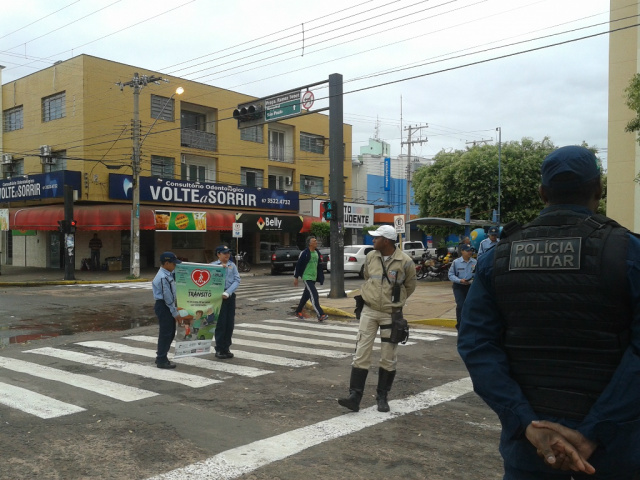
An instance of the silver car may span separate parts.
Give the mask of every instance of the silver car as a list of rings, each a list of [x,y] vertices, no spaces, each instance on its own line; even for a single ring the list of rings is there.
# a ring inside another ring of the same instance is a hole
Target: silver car
[[[373,245],[351,245],[344,247],[344,273],[357,273],[362,278],[364,278],[364,264],[366,256],[369,252],[373,250]],[[327,267],[330,272],[331,269],[331,261],[329,261]]]

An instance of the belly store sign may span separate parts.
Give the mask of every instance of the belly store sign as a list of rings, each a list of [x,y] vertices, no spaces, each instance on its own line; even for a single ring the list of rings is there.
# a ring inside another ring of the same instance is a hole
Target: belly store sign
[[[164,179],[140,177],[140,200],[144,202],[176,203],[214,207],[260,208],[297,211],[299,207],[299,199],[298,192],[249,187],[245,186],[213,183],[195,182],[183,180]],[[131,175],[115,174],[109,174],[109,195],[110,199],[131,200],[133,184]]]

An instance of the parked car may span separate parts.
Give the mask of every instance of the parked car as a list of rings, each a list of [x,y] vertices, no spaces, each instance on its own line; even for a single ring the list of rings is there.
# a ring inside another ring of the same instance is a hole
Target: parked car
[[[372,245],[351,245],[344,247],[344,273],[357,273],[362,278],[364,278],[364,262],[367,254],[374,249]],[[330,260],[327,265],[328,272],[332,269]]]
[[[323,269],[325,272],[329,272],[328,263],[330,259],[330,248],[328,247],[321,247],[317,249],[319,253],[320,257],[320,261],[323,265]]]
[[[296,263],[301,252],[301,250],[296,246],[280,246],[275,249],[271,256],[271,274],[276,275],[285,271],[294,271]]]

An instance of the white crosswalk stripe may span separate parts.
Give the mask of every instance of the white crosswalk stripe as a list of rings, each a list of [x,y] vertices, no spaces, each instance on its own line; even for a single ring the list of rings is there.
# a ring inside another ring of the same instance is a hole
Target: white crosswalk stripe
[[[0,383],[0,403],[9,407],[23,411],[44,419],[48,419],[80,412],[85,411],[85,409],[77,406],[65,403],[44,395],[19,387],[4,383]]]
[[[99,379],[86,375],[78,374],[12,358],[0,357],[0,367],[38,377],[67,384],[76,387],[92,391],[119,400],[126,402],[134,401],[155,396],[159,394],[153,392],[105,380]]]
[[[61,359],[93,366],[105,369],[120,371],[126,373],[162,381],[177,383],[194,388],[198,388],[221,382],[218,380],[202,377],[173,370],[160,370],[155,367],[131,363],[120,360],[114,360],[106,358],[89,355],[84,353],[47,347],[30,350],[26,350],[25,353],[30,353],[49,356]]]
[[[149,335],[125,335],[118,342],[94,341],[83,341],[73,344],[79,348],[85,348],[87,352],[48,347],[27,350],[22,353],[39,355],[160,381],[200,388],[227,381],[235,376],[253,378],[274,373],[278,367],[291,368],[307,367],[318,364],[317,357],[340,359],[351,357],[355,349],[355,342],[358,326],[354,324],[321,323],[279,319],[266,319],[260,322],[236,324],[233,339],[233,349],[236,361],[225,361],[204,357],[183,357],[178,360],[180,366],[192,367],[196,373],[187,373],[183,370],[160,370],[153,366],[126,360],[130,357],[155,358],[155,349],[132,346],[131,341],[155,346],[158,337]],[[43,379],[47,382],[57,382],[125,402],[140,401],[160,394],[127,385],[128,377],[123,375],[121,383],[95,378],[90,375],[73,373],[61,368],[56,368],[7,357],[0,357],[0,369]],[[46,396],[42,392],[49,388],[47,383],[35,392],[7,383],[0,383],[0,404],[46,419],[81,412],[86,409]],[[419,333],[412,335],[412,342],[404,346],[423,341],[434,341],[457,333],[432,329],[421,329]],[[208,372],[217,372],[227,375],[210,378],[206,376]],[[72,395],[74,390],[65,390],[65,397]],[[277,354],[261,353],[275,350]],[[254,362],[256,366],[246,365]]]

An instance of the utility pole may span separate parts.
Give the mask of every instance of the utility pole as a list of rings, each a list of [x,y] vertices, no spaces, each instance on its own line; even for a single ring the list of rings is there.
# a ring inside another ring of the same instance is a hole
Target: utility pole
[[[498,141],[499,145],[498,171],[498,191],[497,212],[497,223],[499,227],[501,223],[501,127],[497,127],[495,131],[498,131],[499,137]]]
[[[140,199],[139,185],[141,144],[140,140],[139,97],[141,89],[149,83],[154,83],[159,84],[160,81],[166,81],[160,77],[135,74],[131,81],[124,83],[119,82],[115,84],[120,86],[121,91],[127,86],[133,88],[133,109],[132,132],[133,149],[132,158],[132,198],[131,231],[130,266],[130,275],[135,278],[140,278],[140,228],[139,223]]]
[[[411,196],[410,192],[411,180],[411,145],[415,143],[422,144],[428,140],[420,138],[415,140],[411,140],[412,132],[418,132],[424,128],[428,128],[428,125],[413,127],[410,125],[404,129],[408,131],[408,137],[406,142],[401,142],[401,145],[408,145],[407,169],[406,194],[405,233],[405,241],[409,241],[410,224],[409,226],[410,216],[410,208]]]

